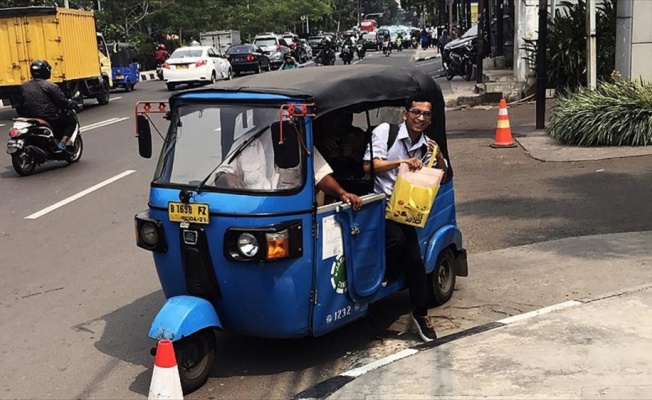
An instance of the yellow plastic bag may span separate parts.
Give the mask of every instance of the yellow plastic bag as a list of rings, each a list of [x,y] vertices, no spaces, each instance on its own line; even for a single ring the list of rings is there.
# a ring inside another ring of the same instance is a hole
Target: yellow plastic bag
[[[432,168],[435,159],[436,153],[432,155],[427,167],[417,171],[410,171],[408,165],[401,164],[390,200],[388,201],[385,214],[386,218],[403,224],[419,227],[423,227],[433,206],[444,172],[443,170]]]

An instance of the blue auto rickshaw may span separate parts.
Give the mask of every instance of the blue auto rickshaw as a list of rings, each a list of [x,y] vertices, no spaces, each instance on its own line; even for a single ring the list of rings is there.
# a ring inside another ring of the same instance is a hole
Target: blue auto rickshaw
[[[122,88],[129,93],[140,80],[140,64],[136,61],[137,55],[137,51],[135,47],[132,43],[123,43],[118,42],[109,44],[111,65],[112,67],[112,77],[114,88]]]
[[[425,227],[418,231],[434,304],[442,304],[452,297],[457,276],[468,276],[466,253],[456,221],[452,170],[446,141],[444,103],[440,88],[430,77],[414,69],[375,65],[360,65],[355,68],[303,69],[279,72],[272,80],[259,74],[173,95],[168,101],[141,102],[136,106],[139,153],[147,159],[152,155],[151,123],[157,119],[155,113],[163,113],[169,124],[150,191],[149,208],[135,216],[138,246],[152,252],[166,301],[151,325],[150,338],[173,340],[184,392],[195,390],[205,382],[219,353],[214,334],[219,331],[266,338],[294,338],[324,335],[366,315],[370,304],[406,288],[405,277],[385,282],[384,228],[387,198],[373,192],[374,174],[335,176],[342,185],[362,196],[363,206],[357,213],[347,204],[319,200],[313,176],[313,150],[317,137],[313,122],[333,111],[354,113],[354,123],[364,127],[369,142],[373,126],[399,117],[406,98],[417,93],[430,94],[433,104],[433,122],[426,134],[436,140],[448,163],[447,179],[442,183]]]

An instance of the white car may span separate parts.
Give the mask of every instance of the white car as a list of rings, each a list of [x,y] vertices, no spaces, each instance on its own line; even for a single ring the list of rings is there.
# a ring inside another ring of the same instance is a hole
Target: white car
[[[232,78],[233,74],[232,68],[230,62],[214,48],[209,46],[191,46],[189,47],[180,47],[173,52],[163,66],[163,78],[169,90],[174,90],[178,84],[206,83],[215,83],[217,80],[224,79],[228,80]]]

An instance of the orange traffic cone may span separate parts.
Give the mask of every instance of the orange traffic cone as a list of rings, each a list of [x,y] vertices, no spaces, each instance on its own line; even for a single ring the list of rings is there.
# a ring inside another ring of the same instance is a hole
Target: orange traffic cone
[[[153,373],[150,386],[148,400],[159,399],[183,399],[183,395],[180,378],[172,342],[169,340],[159,340],[157,347]]]
[[[510,126],[506,103],[505,99],[501,99],[496,131],[495,136],[495,140],[491,147],[496,148],[508,148],[517,147],[513,140]]]

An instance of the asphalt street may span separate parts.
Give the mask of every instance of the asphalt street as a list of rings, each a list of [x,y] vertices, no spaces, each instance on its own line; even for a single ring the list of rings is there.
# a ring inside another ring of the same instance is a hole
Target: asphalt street
[[[148,327],[164,300],[150,253],[135,247],[133,215],[147,207],[148,192],[156,161],[139,158],[134,133],[134,102],[142,100],[162,100],[170,95],[162,82],[143,82],[132,93],[114,92],[109,106],[96,106],[92,100],[80,116],[85,147],[81,162],[71,166],[61,163],[40,167],[34,176],[17,177],[6,154],[0,167],[0,249],[3,276],[0,282],[0,318],[4,328],[0,334],[0,398],[140,398],[147,395],[153,360],[148,351],[155,343],[147,337]],[[489,148],[497,114],[496,110],[453,111],[447,115],[451,156],[455,171],[458,218],[471,255],[517,245],[586,234],[652,229],[652,216],[646,201],[651,196],[649,157],[578,163],[542,163],[528,157],[521,148],[495,151]],[[407,329],[408,295],[401,293],[374,306],[368,317],[324,337],[289,341],[259,339],[219,334],[217,364],[206,386],[186,398],[288,398],[329,377],[417,343],[417,337]],[[565,271],[562,266],[549,273],[563,275],[569,280],[553,288],[537,286],[536,266],[484,269],[470,261],[471,278],[458,280],[459,288],[448,305],[432,312],[444,334],[559,301],[576,287],[570,281],[581,280],[589,287],[594,281],[608,287],[618,273],[595,276],[589,271]],[[409,64],[414,50],[384,56],[373,52],[361,63]],[[513,126],[535,118],[532,105],[510,108]],[[439,76],[440,62],[437,58],[416,65],[432,76]],[[14,111],[0,108],[0,130],[9,129]],[[88,193],[64,205],[54,206],[81,192]],[[448,82],[437,79],[445,90]]]

